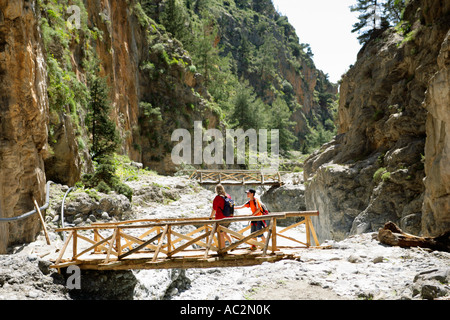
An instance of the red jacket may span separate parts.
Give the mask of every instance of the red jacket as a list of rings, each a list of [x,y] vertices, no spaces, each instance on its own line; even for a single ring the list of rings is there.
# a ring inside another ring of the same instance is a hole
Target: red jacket
[[[217,195],[213,201],[213,210],[215,210],[216,211],[215,218],[217,220],[223,219],[228,217],[223,215],[223,209],[225,205],[225,201],[223,197],[219,195]],[[231,199],[231,196],[228,194],[226,194],[227,197]]]

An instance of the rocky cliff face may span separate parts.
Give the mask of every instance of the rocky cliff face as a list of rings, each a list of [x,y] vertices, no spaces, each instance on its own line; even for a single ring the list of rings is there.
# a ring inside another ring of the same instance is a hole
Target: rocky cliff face
[[[94,58],[99,60],[100,75],[106,78],[110,90],[109,98],[113,108],[111,116],[115,121],[122,140],[120,152],[161,173],[170,173],[176,169],[170,160],[170,133],[179,127],[192,128],[195,120],[203,120],[211,127],[216,127],[219,121],[218,117],[208,106],[210,98],[201,82],[201,75],[190,72],[191,59],[179,41],[175,40],[157,24],[146,16],[139,1],[85,1],[77,3],[81,10],[81,27],[77,30],[68,30],[65,24],[61,25],[47,13],[59,9],[58,14],[67,19],[65,9],[69,5],[63,1],[63,9],[52,7],[41,7],[42,18],[48,20],[50,29],[57,30],[66,35],[70,40],[66,48],[52,38],[48,42],[48,55],[56,57],[59,67],[75,75],[71,82],[77,82],[84,89],[90,71],[88,66]],[[85,129],[86,101],[75,99],[75,107],[69,106],[51,113],[51,126],[54,132],[50,141],[53,153],[46,161],[49,179],[72,185],[79,180],[81,173],[92,169],[88,153],[89,135]],[[78,94],[77,88],[73,85],[74,96]],[[151,111],[156,111],[159,116],[153,116]]]
[[[15,1],[1,0],[0,5],[0,218],[8,218],[20,215],[33,209],[33,198],[41,205],[43,204],[46,180],[44,164],[43,160],[47,144],[48,102],[46,98],[47,85],[46,78],[46,66],[38,21],[36,17],[36,8],[33,2],[25,1]],[[38,217],[34,216],[18,222],[0,222],[0,253],[5,253],[7,245],[22,241],[31,241],[40,229]]]
[[[294,110],[291,120],[294,122],[293,131],[298,140],[296,145],[298,149],[305,144],[306,137],[311,131],[310,127],[323,126],[327,120],[333,120],[331,101],[336,99],[337,86],[329,81],[327,75],[315,66],[310,53],[303,52],[309,45],[303,43],[286,17],[279,15],[271,1],[253,1],[238,3],[234,9],[225,0],[222,8],[213,14],[217,16],[219,31],[219,46],[223,47],[223,55],[231,54],[236,65],[238,76],[247,79],[258,95],[267,103],[272,103],[281,91],[283,95],[292,96],[293,102],[290,107]],[[262,74],[258,63],[259,55],[263,56],[269,53],[270,57],[263,63],[267,69],[270,63],[276,64],[276,70],[270,75]],[[274,48],[263,48],[269,41]],[[296,104],[296,109],[292,106]]]
[[[115,121],[122,137],[121,152],[161,172],[171,172],[175,169],[170,159],[170,133],[181,125],[186,128],[193,127],[194,120],[206,120],[210,128],[218,126],[219,118],[209,106],[209,97],[201,82],[201,76],[189,71],[190,59],[181,44],[155,25],[143,12],[139,1],[74,1],[80,10],[80,27],[70,28],[67,22],[73,11],[68,11],[69,1],[49,2],[1,0],[0,5],[0,160],[0,217],[15,217],[33,209],[33,199],[43,204],[46,180],[72,185],[78,181],[82,173],[93,169],[88,150],[89,135],[85,122],[88,92],[87,81],[94,59],[100,61],[100,75],[106,77],[110,88],[109,97],[114,109],[111,116]],[[28,242],[33,240],[40,228],[38,217],[34,216],[24,221],[5,223],[0,221],[0,253],[5,253],[7,246],[17,242]],[[147,117],[142,101],[161,112],[161,121],[155,121]]]
[[[327,238],[341,239],[348,235],[376,230],[386,222],[390,220],[400,224],[401,228],[415,234],[434,235],[450,228],[449,197],[448,163],[449,133],[447,124],[449,119],[448,58],[449,5],[439,1],[412,1],[406,9],[405,18],[411,25],[411,31],[406,35],[393,28],[387,30],[376,39],[372,40],[361,49],[356,63],[343,78],[340,90],[339,119],[339,135],[330,143],[325,145],[308,159],[305,164],[306,196],[308,209],[318,209],[322,215],[316,220],[316,229],[322,239]]]
[[[442,45],[437,61],[439,70],[432,78],[428,88],[424,105],[428,111],[426,126],[427,138],[425,148],[425,168],[426,178],[424,182],[425,186],[425,190],[423,208],[423,231],[427,234],[438,233],[447,231],[450,225],[450,134],[449,130],[450,126],[450,114],[449,110],[450,92],[450,32],[448,32]]]

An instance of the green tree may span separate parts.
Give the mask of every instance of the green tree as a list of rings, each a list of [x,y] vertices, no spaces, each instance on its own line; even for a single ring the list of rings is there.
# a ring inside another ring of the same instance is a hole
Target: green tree
[[[120,142],[119,134],[118,134],[115,123],[110,118],[111,106],[108,97],[108,93],[107,84],[105,79],[95,75],[93,75],[89,83],[90,95],[87,118],[87,123],[92,137],[91,156],[94,161],[106,156],[111,155],[115,152]]]
[[[296,123],[290,120],[292,113],[289,108],[286,102],[281,97],[277,97],[273,103],[269,111],[270,113],[270,121],[268,125],[269,129],[279,129],[279,142],[280,154],[285,155],[288,151],[293,149],[293,144],[297,141],[297,137],[293,134],[292,127]]]
[[[184,6],[180,5],[177,0],[167,0],[164,9],[163,13],[161,15],[161,22],[165,27],[167,31],[171,33],[174,37],[183,42],[184,39],[188,33],[186,31],[186,25],[188,21],[186,13],[184,11]]]
[[[196,0],[195,2],[194,9],[196,13],[206,10],[211,7],[211,0]]]
[[[116,164],[114,160],[114,154],[120,143],[120,138],[114,122],[110,119],[111,105],[108,96],[108,86],[105,78],[98,76],[98,67],[89,66],[95,71],[89,76],[88,85],[90,92],[88,110],[86,121],[91,134],[92,140],[90,151],[91,157],[95,164],[95,172],[83,175],[83,183],[90,188],[97,188],[99,191],[106,192],[113,190],[128,197],[131,201],[132,195],[132,189],[128,186],[120,181],[120,178],[116,174]]]
[[[132,189],[127,185],[125,183],[121,182],[119,177],[117,176],[116,171],[117,165],[113,155],[103,155],[96,164],[95,172],[91,174],[85,174],[82,180],[86,187],[91,188],[95,188],[101,192],[107,193],[112,190],[124,195],[131,201],[133,193]]]
[[[359,21],[353,25],[353,28],[352,32],[357,32],[360,34],[358,39],[362,45],[367,42],[377,30],[383,30],[391,25],[395,25],[401,20],[403,11],[405,10],[407,0],[358,0],[356,5],[350,7],[352,12],[361,12],[358,17]]]
[[[274,75],[275,71],[275,65],[277,61],[276,57],[277,55],[277,49],[275,45],[273,37],[272,38],[270,34],[266,34],[264,38],[264,44],[260,48],[259,52],[260,56],[259,65],[259,70],[262,77],[270,77]]]
[[[194,57],[194,60],[199,72],[203,74],[205,81],[205,86],[208,88],[213,78],[215,70],[220,62],[219,49],[215,44],[215,40],[217,35],[217,31],[214,20],[209,17],[205,17],[200,26],[194,29],[194,38],[195,40],[188,49]]]
[[[265,116],[265,111],[266,109],[264,103],[258,98],[249,85],[248,81],[244,81],[238,85],[238,89],[236,95],[233,100],[233,113],[232,111],[230,122],[233,128],[241,128],[245,131],[249,129],[253,129],[257,130],[264,127],[266,125]]]
[[[381,0],[358,0],[356,5],[350,7],[351,12],[360,12],[360,15],[358,17],[359,21],[353,25],[352,32],[357,32],[361,35],[357,37],[359,41],[362,44],[368,41],[372,35],[376,30],[381,28],[382,22],[383,5]]]
[[[395,25],[401,21],[404,10],[406,6],[407,0],[387,0],[387,1],[384,6],[384,16],[386,16],[388,21],[392,24]]]

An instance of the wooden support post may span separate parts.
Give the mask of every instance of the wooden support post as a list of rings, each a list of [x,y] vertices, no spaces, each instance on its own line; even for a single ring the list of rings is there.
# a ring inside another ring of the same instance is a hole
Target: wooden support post
[[[116,250],[119,257],[121,254],[122,249],[121,248],[121,242],[120,240],[121,236],[121,232],[120,228],[117,228],[116,239],[115,243],[116,247]]]
[[[272,228],[275,219],[272,219],[270,223],[271,223],[271,227],[269,229],[265,244],[263,251],[263,256],[266,256],[267,252],[267,250],[271,237],[272,237],[273,227]],[[274,250],[275,249],[272,249],[272,253]]]
[[[35,209],[38,213],[41,223],[42,224],[46,239],[47,244],[49,245],[51,244],[47,230],[44,219],[36,200],[34,200],[34,203]]]
[[[172,244],[171,234],[172,235],[171,227],[169,224],[168,228],[167,237],[167,252],[170,252]]]
[[[307,217],[309,222],[310,227],[310,231],[311,231],[316,246],[319,246],[320,244],[317,237],[314,227],[312,223],[312,221],[310,217]]]
[[[222,240],[223,240],[221,236],[220,235],[221,231],[221,227],[218,223],[217,232],[217,238],[219,251],[220,253],[220,251],[224,246],[224,244]]]
[[[277,232],[276,228],[277,222],[276,218],[273,218],[271,224],[270,232],[272,236],[272,253],[274,253],[277,249]]]
[[[305,219],[306,223],[305,221],[307,240],[307,247],[310,247],[311,245],[311,233],[312,235],[316,246],[319,246],[319,242],[313,226],[311,218],[308,216],[306,216]]]
[[[97,228],[95,228],[93,232],[94,232],[94,242],[97,243],[100,241],[100,237],[99,232]],[[94,249],[94,253],[99,253],[100,251],[99,245],[98,247],[97,245]]]
[[[311,246],[310,231],[309,217],[305,217],[306,223],[305,221],[306,233],[306,242],[308,249]]]
[[[77,232],[76,229],[73,233],[73,260],[77,259],[76,258],[77,250]]]

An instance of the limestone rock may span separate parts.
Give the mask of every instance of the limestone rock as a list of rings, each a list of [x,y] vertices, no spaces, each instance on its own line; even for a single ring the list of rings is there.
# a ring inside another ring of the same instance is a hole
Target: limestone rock
[[[423,225],[422,230],[424,234],[434,236],[450,229],[450,128],[450,111],[449,107],[450,95],[450,30],[446,36],[441,48],[438,59],[439,70],[433,77],[428,88],[424,106],[428,111],[427,121],[426,126],[427,138],[425,149],[425,166],[426,178],[424,183],[426,188],[423,206]]]
[[[361,49],[356,63],[343,78],[340,89],[339,122],[339,135],[315,153],[305,162],[306,200],[308,210],[320,210],[320,217],[312,219],[321,240],[329,238],[342,239],[351,234],[375,231],[387,221],[393,221],[408,233],[428,235],[442,233],[450,228],[450,170],[448,165],[450,150],[449,130],[450,104],[448,24],[449,6],[440,7],[439,2],[416,0],[409,3],[404,17],[411,23],[415,36],[408,40],[393,28],[387,30],[376,39],[372,39]]]
[[[34,209],[32,199],[36,199],[39,204],[43,204],[46,180],[43,158],[47,148],[47,132],[48,110],[46,74],[46,70],[42,44],[40,36],[38,22],[32,2],[21,1],[0,1],[0,217],[7,218],[18,216]],[[5,253],[8,245],[18,242],[27,242],[33,240],[40,228],[39,220],[36,214],[24,221],[5,223],[0,221],[0,254]]]

